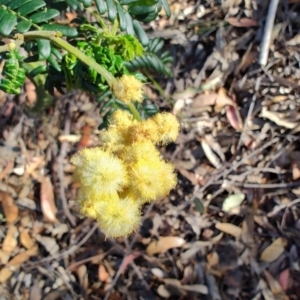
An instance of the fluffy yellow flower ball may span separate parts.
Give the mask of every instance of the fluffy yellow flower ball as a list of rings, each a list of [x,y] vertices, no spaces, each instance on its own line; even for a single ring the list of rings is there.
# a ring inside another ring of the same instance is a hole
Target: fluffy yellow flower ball
[[[71,161],[76,167],[74,174],[75,180],[79,181],[82,187],[88,189],[92,188],[98,193],[112,193],[121,190],[128,180],[128,178],[125,167],[123,165],[122,161],[117,158],[113,156],[108,152],[102,150],[102,149],[98,147],[96,148],[87,148],[82,150],[78,153],[72,157]]]
[[[130,195],[134,195],[142,203],[156,200],[167,195],[176,184],[176,176],[172,166],[164,161],[160,156],[160,154],[156,148],[149,140],[145,142],[139,142],[135,143],[127,149],[128,155],[127,154],[128,162],[126,162],[128,175],[130,179],[129,185],[127,191]]]
[[[114,85],[112,89],[114,96],[120,100],[121,101],[127,104],[135,102],[142,102],[143,100],[143,83],[137,79],[132,75],[124,75],[119,79],[118,84]]]
[[[107,202],[99,203],[97,206],[99,213],[97,220],[101,229],[107,236],[114,237],[118,237],[127,236],[137,229],[141,221],[140,204],[136,201],[129,198],[114,200]]]
[[[155,122],[159,137],[159,142],[165,145],[176,140],[177,138],[179,133],[180,125],[177,119],[173,114],[169,113],[157,113],[153,118],[149,119],[150,121],[151,122]]]
[[[96,187],[92,185],[89,189],[81,187],[78,191],[77,194],[77,201],[80,207],[80,212],[84,215],[94,219],[96,219],[99,217],[99,213],[101,213],[99,210],[99,204],[105,202],[118,201],[119,197],[116,191],[112,193],[109,194],[105,193],[98,193]]]

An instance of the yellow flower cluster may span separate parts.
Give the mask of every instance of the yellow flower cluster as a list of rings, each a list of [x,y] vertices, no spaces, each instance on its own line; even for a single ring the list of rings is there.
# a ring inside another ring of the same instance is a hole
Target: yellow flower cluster
[[[127,104],[131,103],[135,101],[138,102],[142,102],[143,100],[143,83],[137,79],[132,75],[124,75],[119,79],[117,84],[113,86],[112,90],[115,97]]]
[[[141,218],[140,209],[144,203],[154,201],[159,198],[166,196],[176,184],[176,177],[173,166],[162,159],[156,145],[162,144],[164,145],[176,139],[179,131],[179,124],[175,116],[169,113],[158,114],[144,121],[137,121],[126,111],[118,110],[112,116],[108,129],[100,134],[101,147],[83,149],[70,160],[76,167],[74,177],[81,185],[78,195],[78,200],[82,213],[97,220],[102,231],[108,236],[114,237],[127,236],[139,226]]]

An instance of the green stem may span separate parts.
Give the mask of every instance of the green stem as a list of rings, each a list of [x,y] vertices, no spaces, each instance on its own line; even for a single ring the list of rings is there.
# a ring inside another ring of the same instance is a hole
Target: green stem
[[[100,65],[94,60],[83,53],[78,49],[59,37],[57,32],[43,31],[33,31],[31,32],[27,32],[22,35],[25,40],[28,39],[28,40],[33,39],[38,39],[40,38],[49,40],[62,49],[63,49],[77,57],[77,58],[90,67],[94,69],[101,75],[104,77],[110,87],[111,87],[118,84],[118,82],[116,78],[108,71]]]
[[[142,119],[138,111],[134,105],[133,103],[129,103],[128,106],[128,107],[136,120],[141,121],[142,121]]]

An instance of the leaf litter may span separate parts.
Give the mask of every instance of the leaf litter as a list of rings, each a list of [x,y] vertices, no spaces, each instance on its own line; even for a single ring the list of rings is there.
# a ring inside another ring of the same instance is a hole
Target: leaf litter
[[[18,102],[4,94],[0,101],[1,125],[0,158],[1,241],[0,258],[0,289],[3,299],[124,299],[128,294],[133,299],[299,299],[299,292],[300,176],[299,111],[299,22],[295,21],[299,13],[298,1],[280,4],[272,33],[267,67],[261,68],[257,61],[260,54],[260,43],[269,5],[268,1],[230,1],[171,2],[172,17],[169,21],[163,15],[147,25],[148,34],[163,38],[174,59],[173,69],[174,79],[157,78],[167,95],[176,102],[174,106],[158,94],[155,86],[148,85],[146,95],[162,109],[170,109],[180,119],[182,128],[179,138],[171,147],[161,149],[163,156],[173,161],[178,171],[178,185],[170,195],[151,206],[146,205],[142,224],[135,234],[127,238],[114,240],[106,238],[92,220],[82,219],[75,201],[77,186],[73,181],[69,158],[79,148],[97,146],[98,125],[101,121],[98,108],[90,95],[78,92],[64,95],[48,113],[39,117],[21,112]],[[58,150],[63,145],[66,155],[62,157]],[[67,130],[66,121],[71,124],[72,132]]]

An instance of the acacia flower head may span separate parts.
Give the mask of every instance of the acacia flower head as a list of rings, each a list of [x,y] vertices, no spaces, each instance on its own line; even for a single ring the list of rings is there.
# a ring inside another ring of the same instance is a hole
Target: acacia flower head
[[[142,102],[143,100],[143,83],[137,79],[136,78],[135,76],[131,75],[123,75],[118,81],[118,83],[113,86],[112,89],[114,96],[126,104],[132,103],[136,101],[137,102]]]
[[[114,237],[118,237],[127,236],[135,230],[137,229],[141,221],[140,204],[132,199],[128,198],[124,198],[126,199],[113,200],[109,202],[104,202],[97,205],[99,213],[97,220],[99,224],[101,229],[107,236]]]
[[[102,231],[108,236],[114,237],[127,236],[139,226],[141,218],[140,209],[144,203],[154,201],[167,195],[176,184],[176,177],[173,166],[163,160],[156,146],[158,143],[165,144],[176,139],[179,129],[179,123],[173,115],[164,113],[142,121],[137,121],[126,111],[119,110],[112,115],[108,129],[100,134],[101,147],[86,149],[81,151],[70,160],[76,167],[74,174],[75,179],[81,183],[77,198],[82,214],[97,220]],[[133,95],[127,94],[128,98],[133,99]],[[124,82],[130,79],[124,78]]]
[[[179,132],[180,125],[177,119],[173,114],[169,113],[157,113],[153,118],[149,119],[150,121],[151,122],[155,122],[159,137],[159,142],[165,145],[176,140],[178,136]]]
[[[109,193],[98,193],[96,187],[94,186],[89,187],[91,188],[84,188],[82,187],[78,190],[77,195],[77,201],[80,207],[80,212],[84,215],[94,219],[97,219],[99,216],[99,210],[98,208],[99,204],[106,202],[117,201],[119,197],[116,191],[112,193],[108,194]]]
[[[71,162],[77,167],[74,173],[75,180],[79,181],[82,187],[87,189],[91,188],[95,189],[99,193],[111,193],[120,190],[126,184],[128,179],[126,171],[122,161],[110,154],[109,152],[105,151],[98,147],[94,148],[86,148],[82,150],[74,156],[72,157]]]

